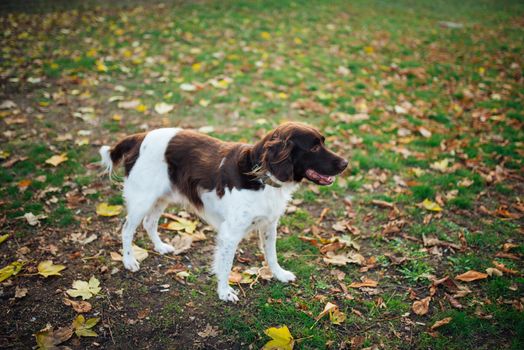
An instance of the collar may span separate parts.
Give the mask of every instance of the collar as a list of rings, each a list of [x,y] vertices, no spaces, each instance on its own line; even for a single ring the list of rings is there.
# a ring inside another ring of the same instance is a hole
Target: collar
[[[272,186],[270,187],[281,188],[282,186],[282,185],[273,180],[272,176],[268,173],[266,173],[259,177],[258,179],[262,184]]]
[[[261,174],[259,173],[263,170],[262,169],[261,165],[257,164],[250,173],[251,174],[256,176],[255,180],[259,181],[261,184],[266,185],[277,188],[281,188],[282,184],[277,181],[270,173],[266,171],[265,173]]]

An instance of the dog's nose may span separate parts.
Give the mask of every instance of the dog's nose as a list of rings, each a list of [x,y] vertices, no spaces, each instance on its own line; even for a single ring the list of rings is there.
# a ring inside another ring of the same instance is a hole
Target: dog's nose
[[[346,168],[348,164],[348,161],[344,159],[341,159],[339,163],[340,170],[341,168],[342,170]]]

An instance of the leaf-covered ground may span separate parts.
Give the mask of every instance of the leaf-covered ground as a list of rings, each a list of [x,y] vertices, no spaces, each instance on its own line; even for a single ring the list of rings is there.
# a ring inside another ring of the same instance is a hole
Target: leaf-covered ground
[[[263,330],[286,324],[299,349],[522,349],[524,345],[523,214],[523,103],[524,7],[520,1],[370,1],[233,1],[97,3],[31,2],[2,4],[0,52],[0,258],[0,343],[3,348],[26,349],[38,344],[45,349],[57,344],[74,348],[260,348],[270,339]],[[135,240],[145,258],[138,273],[125,272],[119,258],[122,197],[119,184],[99,175],[98,148],[133,132],[167,126],[194,128],[223,139],[252,142],[284,120],[300,120],[316,126],[326,134],[328,145],[350,158],[350,168],[328,189],[304,184],[280,224],[278,248],[282,265],[298,274],[298,281],[290,285],[267,279],[255,237],[245,240],[237,254],[232,282],[241,290],[241,301],[235,305],[219,302],[209,266],[214,234],[190,214],[173,207],[163,221],[162,235],[186,252],[166,257],[156,255],[142,230]],[[328,303],[329,312],[317,319]]]

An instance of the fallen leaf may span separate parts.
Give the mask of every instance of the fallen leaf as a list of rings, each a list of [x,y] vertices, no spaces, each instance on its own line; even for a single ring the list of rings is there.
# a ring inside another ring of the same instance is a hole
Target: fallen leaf
[[[22,269],[26,262],[22,261],[16,261],[0,269],[0,282],[4,281],[5,280],[14,275],[18,274]]]
[[[45,163],[56,167],[57,166],[62,163],[69,159],[68,158],[66,154],[67,153],[63,153],[59,155],[55,155],[46,160]]]
[[[110,217],[119,215],[122,211],[124,206],[120,205],[109,205],[108,203],[102,202],[104,203],[99,203],[96,208],[96,212],[99,216]]]
[[[421,204],[426,210],[439,212],[442,211],[442,208],[436,203],[428,199],[425,199]]]
[[[168,113],[174,109],[174,105],[173,104],[169,104],[162,102],[155,104],[154,109],[157,113],[162,115]]]
[[[44,219],[48,217],[47,216],[43,214],[35,215],[33,213],[29,212],[24,214],[24,217],[30,226],[36,226],[40,224],[40,219]]]
[[[140,104],[140,101],[138,100],[132,100],[128,101],[122,101],[118,103],[118,107],[124,109],[133,109],[137,108]]]
[[[172,254],[178,255],[183,253],[190,249],[193,241],[193,237],[191,235],[185,234],[180,234],[176,236],[171,240],[171,243],[175,249],[174,253]]]
[[[503,276],[503,272],[495,268],[488,268],[487,267],[486,272],[490,277],[496,276],[501,277],[499,276]]]
[[[294,340],[287,326],[283,326],[279,327],[272,327],[265,330],[264,333],[272,339],[265,344],[263,348],[265,350],[292,350],[294,346]]]
[[[20,192],[24,192],[32,183],[32,180],[28,179],[24,179],[24,180],[19,181],[17,185],[19,189]]]
[[[95,337],[99,335],[91,329],[99,322],[100,318],[91,318],[86,320],[83,315],[79,315],[72,321],[72,326],[76,335],[79,337]]]
[[[447,168],[448,170],[449,161],[447,158],[440,161],[437,161],[431,164],[430,165],[431,168],[435,170],[437,170],[441,172],[446,172]]]
[[[423,299],[415,301],[412,306],[412,309],[415,314],[420,315],[426,315],[429,309],[429,304],[431,300],[431,297],[427,297]]]
[[[3,234],[5,235],[1,235],[0,238],[0,244],[7,240],[8,239],[10,235],[8,234]]]
[[[114,251],[110,252],[110,256],[113,261],[123,261],[123,259],[122,255],[116,252],[112,252]]]
[[[62,275],[59,273],[67,267],[63,265],[54,265],[52,261],[51,260],[47,260],[47,261],[40,262],[37,267],[38,273],[39,274],[45,277],[56,275]]]
[[[432,331],[444,325],[449,324],[452,320],[452,318],[451,317],[447,317],[443,319],[435,322],[430,328]]]
[[[340,324],[346,319],[346,315],[342,312],[339,309],[337,305],[330,302],[328,302],[325,306],[323,311],[318,315],[316,319],[317,321],[319,320],[327,314],[329,314],[330,321],[334,324]]]
[[[132,246],[133,253],[135,257],[138,262],[142,262],[144,260],[148,257],[148,251],[134,244]]]
[[[60,328],[55,331],[49,323],[45,329],[41,330],[35,334],[35,336],[38,347],[39,350],[55,350],[59,348],[56,346],[66,341],[71,337],[73,333],[73,329],[70,327],[64,327]]]
[[[70,306],[78,313],[86,313],[92,310],[92,306],[89,302],[85,301],[77,301],[65,298],[64,297],[63,302],[64,304]]]
[[[374,288],[378,286],[378,282],[375,281],[370,279],[366,279],[362,282],[354,282],[349,285],[350,288],[364,288],[362,287]]]
[[[66,293],[73,297],[82,297],[83,300],[89,300],[92,296],[96,295],[100,292],[101,288],[99,287],[100,283],[93,275],[87,283],[87,281],[77,280],[73,282],[72,287],[74,288],[66,290]]]
[[[507,268],[505,265],[494,260],[495,261],[492,261],[493,264],[496,268],[497,269],[505,273],[509,274],[518,275],[519,273],[518,271],[511,269]]]
[[[184,83],[180,85],[180,89],[183,91],[190,92],[196,91],[197,89],[198,88],[194,85],[189,83]]]
[[[455,279],[466,282],[469,282],[481,279],[485,279],[489,276],[487,274],[471,270],[466,272],[455,277]]]
[[[185,232],[190,234],[194,233],[197,227],[198,222],[185,219],[186,218],[177,218],[176,221],[171,221],[166,225],[160,226],[163,228],[174,231],[181,232]]]
[[[210,324],[207,324],[204,330],[196,333],[203,338],[211,337],[215,337],[219,334],[218,331],[218,327],[211,326]]]
[[[26,296],[28,292],[28,289],[23,287],[16,286],[15,291],[15,298],[22,298]]]

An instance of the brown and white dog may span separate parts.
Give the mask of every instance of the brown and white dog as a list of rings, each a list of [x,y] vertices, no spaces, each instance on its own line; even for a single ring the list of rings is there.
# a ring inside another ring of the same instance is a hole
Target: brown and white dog
[[[263,139],[254,145],[221,141],[203,134],[177,128],[165,128],[126,137],[113,147],[104,146],[99,149],[103,164],[111,174],[113,166],[123,161],[126,175],[123,192],[127,209],[127,216],[122,233],[124,266],[131,271],[138,271],[139,264],[133,255],[132,242],[136,228],[142,222],[157,251],[162,254],[173,252],[174,248],[160,239],[157,230],[159,218],[169,203],[176,203],[191,207],[203,219],[218,231],[213,268],[218,280],[218,295],[221,300],[238,302],[237,292],[227,284],[237,245],[251,230],[259,231],[268,265],[275,277],[282,282],[295,281],[295,275],[283,269],[277,261],[276,242],[278,221],[299,182],[305,178],[319,185],[329,185],[333,183],[334,177],[345,169],[349,162],[324,147],[324,137],[315,129],[302,123],[286,123],[269,132]]]

